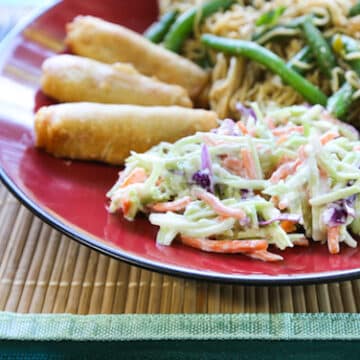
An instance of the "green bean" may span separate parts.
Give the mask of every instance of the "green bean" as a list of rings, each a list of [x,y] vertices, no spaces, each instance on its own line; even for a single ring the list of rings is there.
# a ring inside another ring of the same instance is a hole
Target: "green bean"
[[[165,38],[164,43],[165,48],[175,52],[179,52],[181,48],[183,43],[190,34],[192,33],[196,17],[198,10],[201,14],[201,20],[218,11],[221,9],[227,10],[236,0],[213,0],[207,3],[206,3],[199,8],[193,7],[179,16],[175,22],[171,27],[168,33]]]
[[[326,40],[316,26],[314,25],[311,17],[308,17],[302,24],[302,28],[304,32],[305,37],[310,48],[315,57],[315,58],[320,69],[329,79],[332,75],[332,70],[336,65],[336,59],[332,51],[330,46]]]
[[[336,92],[328,99],[327,110],[334,116],[338,119],[345,120],[348,113],[351,105],[353,101],[352,97],[355,91],[353,87],[349,83],[345,82],[340,89]]]
[[[263,65],[274,73],[280,76],[282,80],[303,96],[308,102],[315,104],[320,104],[325,106],[327,102],[327,97],[321,90],[294,71],[288,68],[283,60],[278,56],[269,50],[251,41],[237,40],[206,34],[201,37],[202,43],[203,43],[213,49],[234,55],[244,56]]]
[[[350,54],[354,52],[360,52],[360,47],[358,41],[348,36],[340,34],[336,34],[332,40],[332,46],[335,52],[337,52],[343,55],[343,52],[346,56],[346,54]],[[350,60],[345,59],[345,60],[360,77],[360,59],[356,59]]]
[[[312,62],[314,59],[311,49],[307,46],[306,46],[298,52],[287,64],[287,67],[297,72],[302,75],[307,71],[307,69],[297,66],[296,62],[300,62],[308,64]]]
[[[154,23],[144,32],[144,36],[149,40],[154,43],[159,43],[162,41],[169,30],[171,26],[174,22],[178,13],[175,9],[164,14],[158,21]]]
[[[349,110],[353,102],[353,95],[355,92],[355,90],[351,84],[345,82],[341,88],[329,98],[327,107],[328,111],[334,115],[335,117],[345,121],[349,112]],[[358,42],[354,39],[348,36],[340,34],[336,34],[333,38],[331,42],[333,50],[342,56],[356,52],[360,52],[360,48]],[[344,59],[356,73],[360,76],[360,59],[356,59],[350,60]]]
[[[353,17],[360,14],[360,1],[359,1],[350,9],[349,14],[350,17]]]

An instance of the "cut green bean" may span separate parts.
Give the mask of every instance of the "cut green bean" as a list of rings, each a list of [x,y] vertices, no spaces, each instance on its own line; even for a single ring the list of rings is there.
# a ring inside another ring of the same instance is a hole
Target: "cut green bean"
[[[154,43],[158,43],[162,42],[165,36],[174,22],[178,13],[175,9],[166,13],[156,22],[151,25],[144,33],[144,36],[149,40]]]
[[[349,14],[350,17],[353,17],[360,14],[360,1],[359,1],[350,9]]]
[[[335,56],[332,51],[330,46],[326,40],[316,26],[314,25],[311,17],[308,17],[302,24],[302,28],[307,42],[311,50],[314,55],[318,65],[321,71],[330,79],[332,75],[332,70],[336,65],[336,60]]]
[[[225,10],[229,8],[236,0],[213,0],[207,3],[206,3],[199,8],[193,7],[179,16],[175,22],[171,27],[167,35],[165,36],[164,43],[165,48],[175,52],[179,52],[184,42],[189,36],[192,33],[197,13],[199,11],[201,15],[201,20],[220,10]]]
[[[309,65],[310,63],[314,61],[314,57],[311,50],[308,46],[306,46],[300,50],[287,64],[287,67],[297,72],[302,75],[305,74],[308,69],[298,66],[297,63],[304,63]]]
[[[246,57],[261,64],[274,73],[280,76],[283,81],[290,86],[300,94],[308,101],[313,104],[320,104],[326,107],[327,99],[325,94],[317,87],[304,78],[296,72],[288,68],[283,60],[278,56],[269,50],[251,41],[237,40],[206,34],[202,36],[202,43],[216,50],[230,54]]]
[[[327,110],[334,116],[338,119],[345,120],[348,114],[351,105],[353,101],[352,97],[355,91],[353,87],[349,83],[345,82],[340,89],[336,92],[328,99]]]

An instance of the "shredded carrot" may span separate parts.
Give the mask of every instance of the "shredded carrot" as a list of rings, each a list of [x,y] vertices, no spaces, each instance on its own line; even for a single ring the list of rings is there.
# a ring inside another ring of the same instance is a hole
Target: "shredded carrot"
[[[287,163],[288,163],[294,160],[294,159],[291,158],[287,156],[284,156],[280,158],[277,164],[278,168],[279,167],[284,164]]]
[[[320,165],[319,167],[318,165],[318,169],[319,171],[320,177],[326,178],[328,176],[328,172],[327,171],[324,167]]]
[[[289,136],[289,134],[285,134],[281,136],[277,139],[276,144],[279,145],[283,143],[288,140]]]
[[[293,222],[286,220],[282,220],[280,223],[281,228],[286,232],[289,233],[294,232],[296,230],[296,226]]]
[[[153,211],[159,212],[176,211],[180,211],[185,209],[187,205],[191,202],[191,199],[188,195],[184,197],[174,201],[166,202],[162,202],[151,205],[150,208]]]
[[[203,135],[202,138],[204,143],[209,146],[214,146],[218,145],[218,142],[213,139],[209,136],[207,135]]]
[[[254,161],[248,148],[242,148],[241,151],[241,155],[243,163],[244,168],[249,179],[255,179],[257,178],[256,174],[256,170]]]
[[[285,179],[288,176],[294,173],[297,169],[302,163],[302,160],[298,159],[296,160],[291,162],[285,163],[278,167],[276,171],[275,170],[270,178],[270,182],[275,183],[279,182],[281,179]]]
[[[293,241],[293,245],[303,247],[308,247],[309,245],[309,241],[304,235],[304,237]]]
[[[301,145],[299,148],[298,153],[299,155],[299,159],[303,161],[307,159],[308,155],[306,151],[306,147],[305,145]]]
[[[289,135],[295,132],[296,133],[303,134],[304,132],[304,127],[302,126],[292,126],[288,127],[279,127],[272,130],[273,135],[276,136]]]
[[[124,215],[125,216],[129,213],[132,204],[130,200],[127,196],[123,196],[121,200],[121,208]]]
[[[320,137],[320,141],[322,145],[324,145],[330,141],[340,136],[338,132],[336,131],[329,131]]]
[[[280,200],[278,196],[277,195],[273,195],[272,197],[271,195],[270,202],[272,203],[277,207],[278,207]]]
[[[254,259],[261,260],[267,262],[273,262],[282,261],[283,259],[283,257],[279,255],[272,253],[266,250],[260,250],[250,253],[246,253],[246,255]]]
[[[263,251],[267,249],[268,245],[267,241],[262,239],[244,240],[211,240],[203,238],[194,238],[185,236],[181,236],[181,240],[183,244],[206,252],[225,253],[231,254],[238,253],[255,253],[259,251]]]
[[[237,157],[231,156],[226,156],[223,160],[223,166],[229,170],[233,173],[239,176],[243,176],[244,175],[243,166],[242,162]]]
[[[136,183],[140,183],[144,182],[147,178],[147,176],[145,170],[142,168],[136,168],[132,170],[132,171],[124,180],[121,185],[120,188],[124,188],[128,186],[129,185]]]
[[[340,237],[340,226],[338,226],[328,227],[327,238],[329,252],[332,254],[336,254],[339,253],[340,249],[339,243]]]
[[[275,129],[276,125],[275,127],[275,123],[273,119],[269,117],[266,117],[264,120],[267,125],[269,129]]]
[[[238,121],[236,124],[239,129],[240,129],[243,134],[244,135],[249,134],[249,132],[245,125],[242,121]]]
[[[202,200],[210,206],[218,215],[226,217],[231,217],[239,220],[243,220],[247,218],[246,213],[241,209],[236,209],[228,207],[222,204],[220,200],[216,197],[210,193],[206,191],[201,189],[198,189],[193,191],[194,196]]]
[[[203,140],[206,145],[211,146],[215,146],[227,144],[227,142],[222,140],[217,140],[213,139],[210,137],[206,135],[203,135]]]

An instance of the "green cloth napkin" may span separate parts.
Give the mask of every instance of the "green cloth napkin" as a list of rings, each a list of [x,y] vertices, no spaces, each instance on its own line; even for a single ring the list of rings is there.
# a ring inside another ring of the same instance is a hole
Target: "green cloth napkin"
[[[0,312],[0,340],[43,340],[105,341],[164,340],[240,340],[244,339],[257,340],[360,340],[360,314],[291,314],[287,313],[273,314],[218,314],[214,315],[202,314],[146,315],[133,314],[129,315],[81,315],[59,314],[21,314]]]

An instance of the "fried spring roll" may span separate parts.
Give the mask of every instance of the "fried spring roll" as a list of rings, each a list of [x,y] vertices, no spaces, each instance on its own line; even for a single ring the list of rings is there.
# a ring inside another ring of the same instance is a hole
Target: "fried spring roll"
[[[192,98],[196,97],[204,86],[207,80],[207,73],[198,66],[187,59],[180,56],[158,45],[152,43],[139,34],[122,26],[111,23],[92,16],[77,16],[71,23],[67,25],[67,35],[66,42],[73,53],[108,63],[122,62],[131,63],[142,73],[149,76],[155,76],[160,80],[170,84],[176,84],[185,88],[189,93]]]
[[[217,116],[215,112],[198,109],[190,109],[176,106],[166,107],[147,107],[132,105],[115,105],[92,103],[66,103],[40,108],[35,117],[35,124],[36,146],[43,149],[57,157],[63,157],[72,159],[95,160],[113,164],[122,164],[131,151],[143,152],[162,141],[174,142],[182,137],[190,135],[198,131],[208,131],[217,126]]]
[[[41,80],[42,89],[44,93],[62,102],[82,102],[80,101],[120,104],[125,104],[146,105],[150,106],[157,105],[177,105],[187,107],[191,107],[192,103],[185,89],[177,85],[169,85],[152,78],[142,75],[135,70],[131,65],[119,63],[112,65],[105,64],[88,58],[71,55],[58,55],[45,60],[42,67],[43,72]]]

